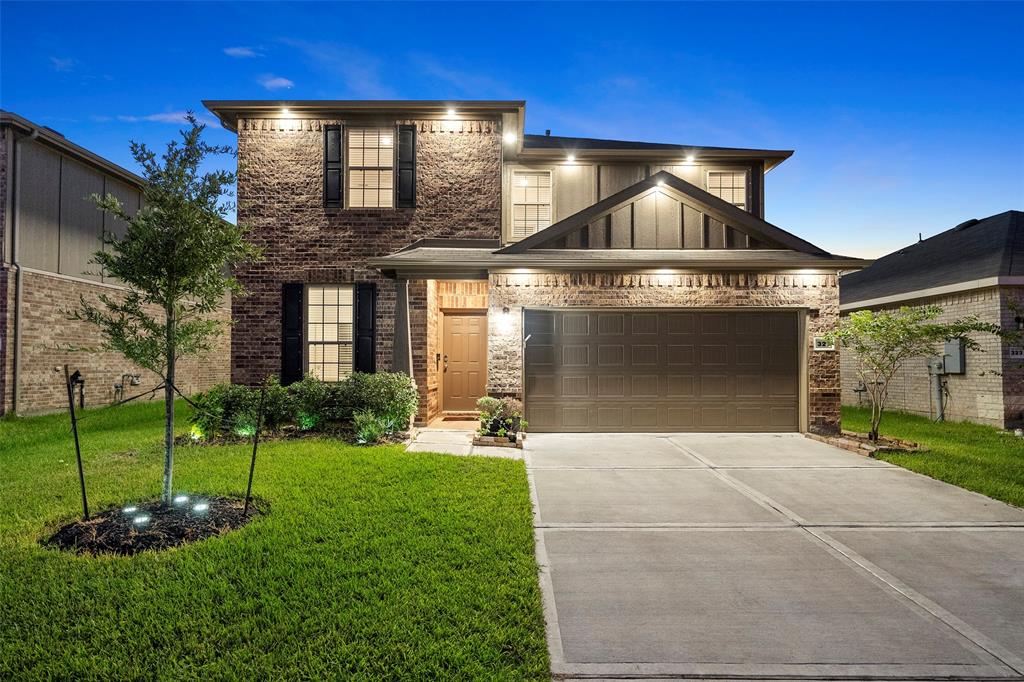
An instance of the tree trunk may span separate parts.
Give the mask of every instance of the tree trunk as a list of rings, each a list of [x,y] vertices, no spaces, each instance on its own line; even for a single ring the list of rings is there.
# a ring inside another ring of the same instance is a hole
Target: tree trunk
[[[174,326],[175,322],[173,309],[169,306],[166,310],[166,343],[165,347],[166,361],[165,394],[165,456],[163,480],[163,499],[166,504],[170,504],[172,500],[173,466],[174,454],[174,395],[175,367]]]

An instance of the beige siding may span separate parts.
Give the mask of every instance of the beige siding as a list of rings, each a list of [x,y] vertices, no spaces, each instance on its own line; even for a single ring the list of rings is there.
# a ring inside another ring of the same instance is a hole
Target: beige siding
[[[1001,427],[1017,418],[1022,400],[1019,380],[1014,386],[1017,397],[1004,408],[1004,369],[1009,377],[1014,373],[1013,364],[1020,364],[1024,359],[1012,359],[997,336],[979,335],[975,338],[981,346],[981,351],[967,351],[965,374],[946,376],[949,395],[945,410],[947,419],[953,421],[971,421]],[[929,416],[937,414],[927,367],[927,357],[909,359],[890,384],[888,405],[889,409]],[[996,287],[894,304],[891,309],[906,305],[934,304],[944,309],[939,321],[949,321],[969,315],[977,315],[982,321],[996,323],[1005,315],[1005,297]],[[856,357],[848,351],[841,350],[842,388],[843,404],[856,406],[861,400],[855,390],[860,382]],[[942,351],[940,344],[936,349],[936,356]]]
[[[103,214],[90,199],[90,195],[103,193],[104,181],[102,174],[77,162],[64,158],[62,164],[61,186],[60,255],[59,273],[99,280],[99,266],[89,264],[92,254],[99,249],[103,226]],[[91,270],[95,274],[85,274]]]
[[[16,205],[18,225],[18,258],[21,264],[27,267],[54,272],[58,270],[59,244],[60,188],[61,155],[31,141],[18,142],[17,192]]]

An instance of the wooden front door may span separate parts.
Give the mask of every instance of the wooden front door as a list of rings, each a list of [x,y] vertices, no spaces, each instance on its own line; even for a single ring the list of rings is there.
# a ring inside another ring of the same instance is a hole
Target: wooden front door
[[[442,366],[442,411],[475,411],[477,400],[486,394],[487,366],[487,318],[485,313],[443,313]]]

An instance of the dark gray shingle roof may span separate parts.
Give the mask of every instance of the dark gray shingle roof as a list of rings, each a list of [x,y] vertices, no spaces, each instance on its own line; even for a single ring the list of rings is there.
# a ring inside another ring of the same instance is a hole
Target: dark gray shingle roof
[[[1017,211],[1007,211],[984,219],[968,221],[932,237],[900,249],[877,260],[869,267],[842,277],[840,285],[841,302],[844,304],[892,296],[915,291],[987,278],[1024,275],[1024,213]]]
[[[599,150],[646,151],[678,151],[683,152],[695,150],[733,152],[750,152],[751,156],[769,155],[787,157],[793,154],[792,150],[775,150],[723,147],[712,147],[696,145],[686,145],[632,141],[546,135],[526,134],[523,137],[523,149],[547,149],[573,151]]]

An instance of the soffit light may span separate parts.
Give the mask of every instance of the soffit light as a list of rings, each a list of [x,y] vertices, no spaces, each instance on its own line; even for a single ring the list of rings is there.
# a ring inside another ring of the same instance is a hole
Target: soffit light
[[[691,153],[686,156],[686,162],[691,164],[694,163],[695,159],[695,155]]]
[[[284,116],[289,116],[290,114],[290,110],[287,108],[282,108],[281,113]]]
[[[567,162],[571,163],[575,162],[576,158],[575,155],[570,153],[567,157]]]
[[[456,114],[456,110],[453,108],[448,108],[446,113],[448,117],[454,117]]]

